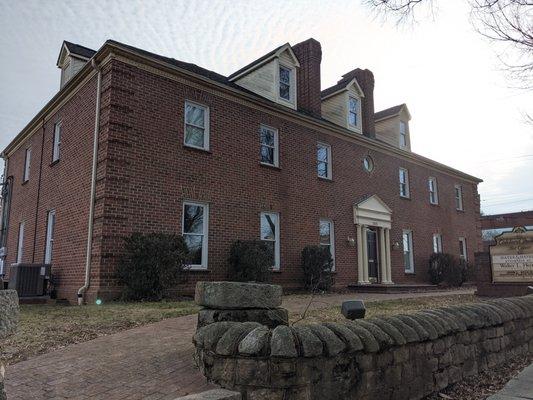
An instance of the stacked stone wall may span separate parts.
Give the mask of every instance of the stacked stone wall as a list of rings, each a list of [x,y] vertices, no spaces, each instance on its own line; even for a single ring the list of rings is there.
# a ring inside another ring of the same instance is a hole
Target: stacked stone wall
[[[228,389],[239,391],[245,400],[303,400],[354,399],[363,400],[378,399],[383,400],[420,399],[451,384],[504,363],[513,357],[533,353],[533,296],[525,296],[426,310],[410,314],[338,323],[280,325],[272,329],[257,322],[241,322],[227,321],[215,322],[198,329],[194,339],[198,364],[208,380]]]

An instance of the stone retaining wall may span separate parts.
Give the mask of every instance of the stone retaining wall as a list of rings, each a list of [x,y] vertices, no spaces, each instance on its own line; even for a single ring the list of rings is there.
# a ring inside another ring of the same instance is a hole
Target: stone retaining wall
[[[19,309],[18,304],[18,296],[16,290],[0,290],[0,346],[2,340],[11,335],[15,332],[18,322]],[[0,361],[0,400],[6,400],[6,395],[4,389],[4,367]]]
[[[447,307],[391,317],[308,325],[278,326],[272,329],[257,322],[214,322],[199,329],[193,339],[198,364],[208,380],[228,389],[240,391],[246,400],[301,400],[356,399],[360,400],[419,399],[466,377],[499,365],[516,356],[533,353],[533,295]]]

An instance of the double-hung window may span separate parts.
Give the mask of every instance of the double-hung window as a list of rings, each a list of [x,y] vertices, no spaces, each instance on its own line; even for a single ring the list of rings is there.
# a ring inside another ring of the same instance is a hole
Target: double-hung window
[[[261,163],[277,167],[279,165],[278,140],[278,130],[261,124],[260,131],[260,139],[261,147],[260,151]]]
[[[349,96],[348,107],[348,122],[350,126],[354,127],[358,127],[360,122],[359,121],[359,99],[356,98],[352,96]]]
[[[319,177],[328,179],[332,178],[331,153],[331,146],[327,144],[321,143],[317,143],[317,173]]]
[[[279,216],[277,213],[265,212],[260,213],[260,238],[268,247],[271,253],[273,262],[273,269],[279,270],[280,266],[280,243],[279,220]]]
[[[462,211],[463,209],[463,199],[462,186],[460,185],[455,185],[454,192],[455,190],[455,204],[456,210]]]
[[[407,147],[407,126],[405,122],[404,121],[400,121],[400,129],[399,144],[400,148],[404,149],[405,148]]]
[[[285,101],[292,102],[292,86],[293,76],[292,78],[293,73],[292,69],[281,65],[279,67],[279,97]]]
[[[183,210],[182,229],[182,234],[190,254],[190,262],[189,267],[192,269],[207,269],[208,243],[208,204],[192,202],[184,202]]]
[[[52,162],[58,161],[60,158],[61,136],[62,126],[61,122],[57,122],[54,126],[53,141],[52,158]]]
[[[199,104],[187,101],[185,103],[185,124],[184,145],[205,150],[209,150],[209,108]]]
[[[399,182],[400,196],[405,198],[409,198],[410,194],[409,189],[409,179],[408,170],[404,168],[400,168],[399,171]]]
[[[433,252],[436,253],[442,253],[442,236],[439,234],[433,234]]]
[[[49,265],[52,261],[52,257],[54,237],[55,220],[56,216],[55,210],[49,210],[47,217],[47,228],[46,233],[45,250],[45,254],[44,263]]]
[[[404,265],[406,273],[414,273],[414,262],[413,249],[413,245],[412,230],[403,230],[402,236],[403,242],[403,247]]]
[[[25,158],[23,176],[23,182],[24,182],[28,181],[30,176],[31,156],[31,147],[28,147],[25,151]]]
[[[430,177],[428,180],[429,199],[430,203],[435,205],[438,204],[438,194],[437,183],[436,178]]]
[[[460,237],[459,240],[459,245],[460,259],[465,262],[469,261],[468,260],[467,253],[467,245],[466,240],[464,237]]]
[[[17,248],[16,263],[21,263],[23,259],[23,255],[24,237],[24,233],[25,223],[20,221],[19,225],[18,236]]]
[[[333,263],[332,269],[335,270],[334,263],[335,256],[334,247],[334,231],[333,222],[329,220],[325,219],[321,219],[319,222],[320,247],[327,248],[331,256]]]

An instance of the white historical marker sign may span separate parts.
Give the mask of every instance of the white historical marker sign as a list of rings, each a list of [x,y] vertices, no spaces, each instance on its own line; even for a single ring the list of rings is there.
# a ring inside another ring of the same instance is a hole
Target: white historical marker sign
[[[490,248],[492,268],[492,279],[494,283],[526,283],[533,282],[533,231],[529,231],[522,227],[517,227],[511,232],[505,232],[495,238],[496,244]]]

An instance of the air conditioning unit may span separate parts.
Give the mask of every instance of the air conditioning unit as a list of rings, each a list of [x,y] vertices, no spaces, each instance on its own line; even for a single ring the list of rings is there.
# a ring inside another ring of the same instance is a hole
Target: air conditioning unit
[[[19,297],[33,297],[45,295],[46,285],[50,278],[51,268],[51,264],[28,264],[20,263],[10,265],[9,278],[9,284],[7,288],[17,290]]]

